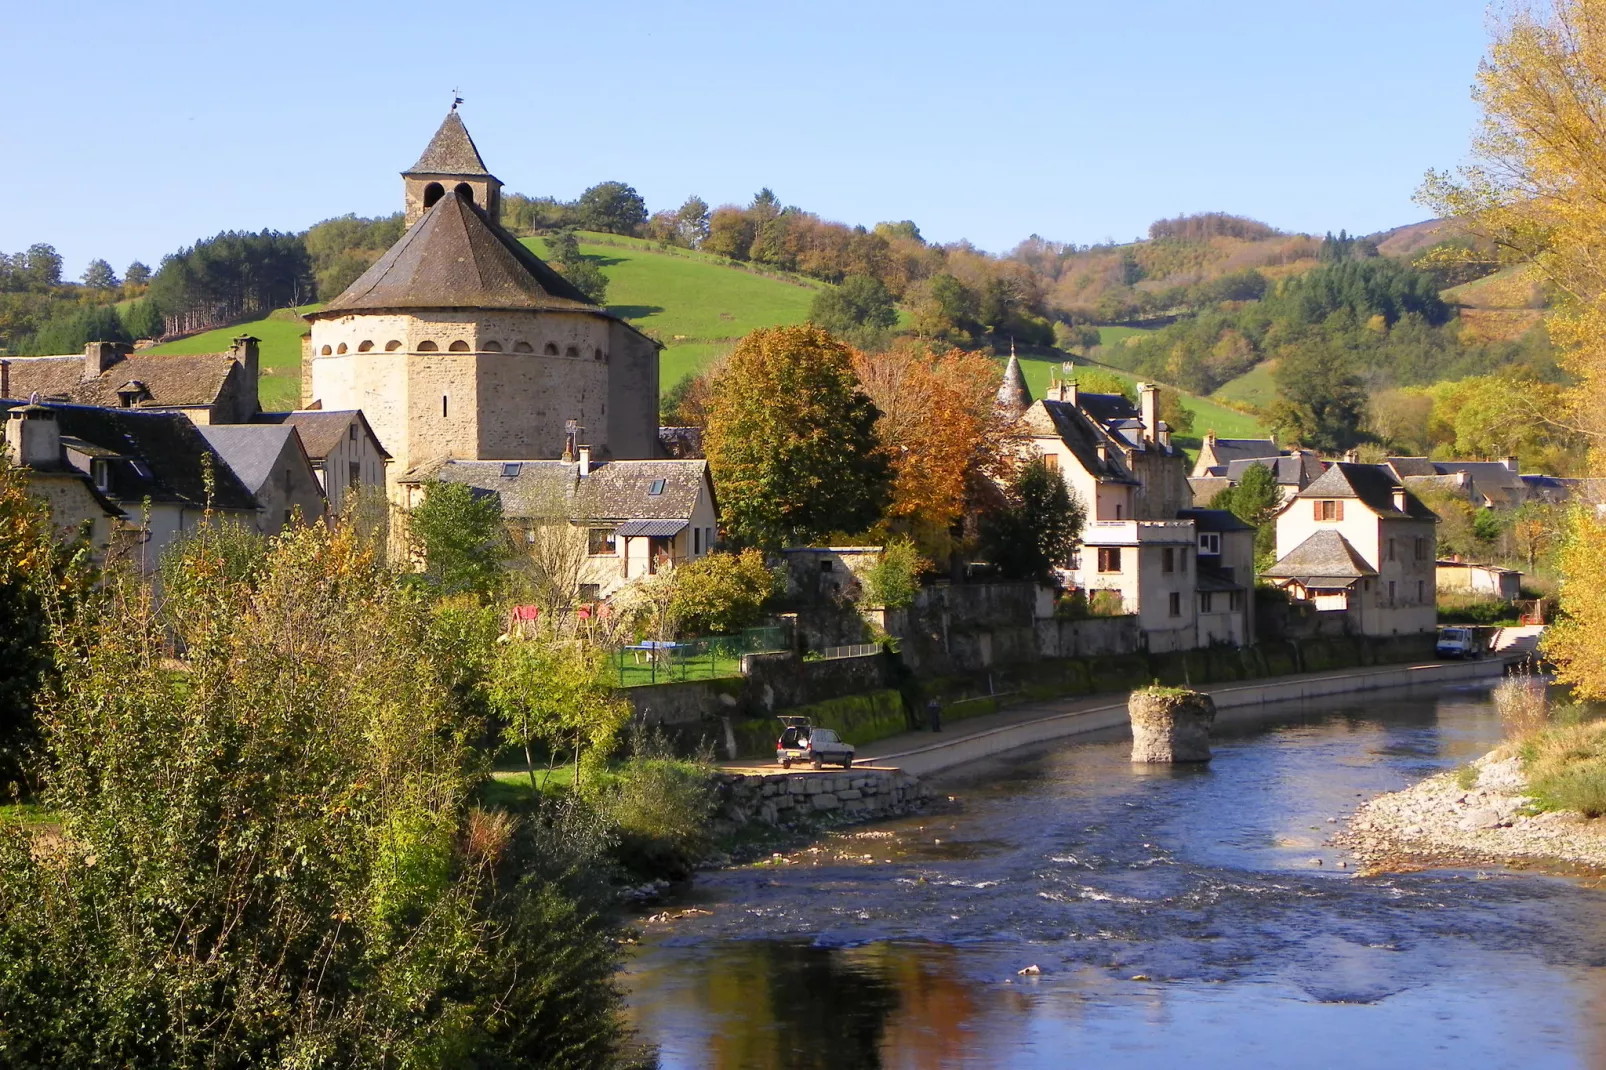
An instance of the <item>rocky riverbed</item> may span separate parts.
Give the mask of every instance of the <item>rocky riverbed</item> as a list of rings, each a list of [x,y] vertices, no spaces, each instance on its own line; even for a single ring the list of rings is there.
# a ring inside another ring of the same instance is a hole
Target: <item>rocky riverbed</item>
[[[1334,842],[1355,852],[1366,870],[1378,872],[1445,864],[1483,864],[1531,866],[1549,863],[1606,870],[1606,819],[1587,819],[1575,812],[1535,812],[1518,758],[1503,746],[1471,763],[1471,773],[1459,770],[1433,776],[1409,788],[1380,796],[1361,806]]]

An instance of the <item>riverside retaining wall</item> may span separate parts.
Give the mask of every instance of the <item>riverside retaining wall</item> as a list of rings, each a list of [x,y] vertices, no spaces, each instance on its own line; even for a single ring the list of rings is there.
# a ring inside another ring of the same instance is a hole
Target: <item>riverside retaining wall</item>
[[[893,765],[920,777],[1030,745],[1128,725],[1125,695],[1106,703],[1090,704],[1058,714],[1044,708],[1042,715],[978,733],[874,755],[875,763]],[[1423,686],[1497,678],[1504,674],[1506,663],[1502,658],[1477,661],[1399,665],[1344,672],[1285,677],[1238,684],[1206,686],[1197,689],[1211,695],[1220,712],[1277,702],[1349,694],[1384,688]]]
[[[720,799],[715,821],[729,829],[755,822],[776,826],[790,826],[815,823],[821,820],[869,820],[894,816],[916,808],[931,796],[931,792],[918,778],[899,768],[847,769],[837,773],[722,774],[716,779]]]

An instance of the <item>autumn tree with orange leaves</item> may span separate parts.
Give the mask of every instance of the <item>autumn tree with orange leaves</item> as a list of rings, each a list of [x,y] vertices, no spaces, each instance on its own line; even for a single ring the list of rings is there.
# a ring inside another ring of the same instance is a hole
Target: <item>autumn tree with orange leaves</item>
[[[956,549],[953,530],[991,480],[1007,466],[1010,458],[1008,425],[994,407],[1001,374],[993,361],[983,354],[954,349],[939,351],[906,339],[884,354],[855,353],[853,365],[861,386],[882,414],[876,428],[890,455],[893,473],[892,495],[884,518],[890,530],[910,535],[925,557],[941,562]]]

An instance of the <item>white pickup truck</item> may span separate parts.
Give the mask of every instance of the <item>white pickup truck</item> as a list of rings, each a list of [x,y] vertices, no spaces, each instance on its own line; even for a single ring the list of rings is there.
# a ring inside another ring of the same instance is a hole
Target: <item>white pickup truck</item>
[[[1483,641],[1477,630],[1469,627],[1443,627],[1438,630],[1436,649],[1436,653],[1439,658],[1469,659],[1482,657],[1484,652]]]

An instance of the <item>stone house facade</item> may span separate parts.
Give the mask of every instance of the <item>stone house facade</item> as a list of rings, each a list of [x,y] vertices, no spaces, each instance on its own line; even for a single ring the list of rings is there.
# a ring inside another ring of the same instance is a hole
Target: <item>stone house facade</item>
[[[355,491],[385,492],[386,471],[391,459],[360,410],[329,411],[312,410],[261,414],[257,422],[290,426],[296,430],[325,496],[331,515],[338,515],[348,504],[348,494]]]
[[[1433,632],[1437,624],[1435,571],[1437,518],[1387,467],[1337,461],[1282,509],[1276,520],[1278,562],[1263,574],[1297,599],[1313,602],[1318,609],[1347,612],[1355,632],[1369,636]]]
[[[259,340],[243,335],[226,352],[188,355],[161,355],[139,352],[122,343],[90,342],[82,355],[0,358],[0,399],[24,400],[36,396],[40,401],[143,411],[182,412],[195,425],[248,422],[258,413]]]
[[[7,461],[26,476],[29,493],[46,502],[52,524],[63,541],[84,536],[102,558],[125,517],[124,511],[97,489],[89,474],[67,463],[61,444],[60,430],[53,411],[46,406],[17,406],[5,414],[3,443]]]
[[[310,523],[323,521],[327,512],[326,500],[316,472],[295,428],[287,425],[258,424],[205,425],[198,429],[202,436],[229,466],[257,503],[256,529],[265,534],[276,534],[295,522]]]

